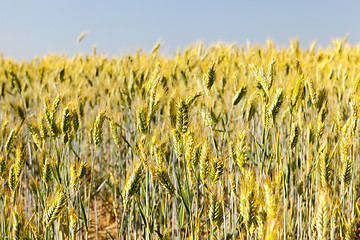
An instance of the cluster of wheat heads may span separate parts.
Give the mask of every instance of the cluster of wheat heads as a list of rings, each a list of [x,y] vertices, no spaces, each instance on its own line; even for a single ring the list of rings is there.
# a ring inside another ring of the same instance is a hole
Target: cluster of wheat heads
[[[240,239],[359,239],[359,130],[358,125],[360,70],[360,47],[351,47],[338,40],[333,48],[315,50],[315,45],[303,50],[295,40],[288,49],[276,48],[270,41],[266,47],[250,46],[246,49],[221,44],[207,48],[198,43],[168,59],[158,54],[159,44],[148,54],[140,51],[117,58],[108,58],[99,54],[67,56],[49,55],[26,62],[18,62],[8,58],[0,57],[0,235],[2,239]],[[101,226],[104,215],[108,216],[112,229]]]

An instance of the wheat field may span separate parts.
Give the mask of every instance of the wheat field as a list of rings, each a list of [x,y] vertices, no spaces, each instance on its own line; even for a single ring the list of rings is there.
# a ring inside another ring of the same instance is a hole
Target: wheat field
[[[343,40],[336,40],[331,48],[322,49],[313,44],[307,49],[300,48],[298,41],[290,41],[290,48],[279,48],[269,41],[266,46],[249,45],[244,46],[218,44],[205,48],[201,42],[166,58],[160,54],[158,43],[149,54],[139,49],[136,53],[111,58],[98,54],[68,56],[49,55],[22,62],[0,56],[0,239],[275,239],[360,239],[359,164],[360,160],[358,119],[360,98],[360,46],[347,46]]]

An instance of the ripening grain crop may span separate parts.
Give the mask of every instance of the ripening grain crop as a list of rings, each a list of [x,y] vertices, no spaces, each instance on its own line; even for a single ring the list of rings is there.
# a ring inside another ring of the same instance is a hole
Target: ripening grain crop
[[[359,185],[360,161],[358,120],[360,99],[360,46],[346,46],[343,41],[334,41],[334,47],[316,49],[314,44],[308,49],[301,49],[297,41],[292,41],[289,48],[278,48],[270,41],[266,47],[252,46],[246,48],[219,44],[205,49],[200,43],[170,57],[164,57],[158,54],[159,45],[147,54],[141,51],[112,59],[102,55],[77,55],[72,58],[53,55],[22,62],[0,57],[0,239],[279,239],[359,239],[360,230]]]

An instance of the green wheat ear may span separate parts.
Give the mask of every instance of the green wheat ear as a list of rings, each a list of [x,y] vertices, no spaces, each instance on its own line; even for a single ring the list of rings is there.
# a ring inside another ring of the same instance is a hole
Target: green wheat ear
[[[267,76],[269,89],[272,87],[275,77],[276,74],[275,69],[275,63],[276,63],[275,59],[271,59],[271,60],[268,66]]]
[[[18,180],[16,170],[16,165],[14,164],[10,167],[8,179],[9,187],[12,193],[15,192],[16,192],[16,190],[18,186]]]
[[[327,103],[327,90],[324,88],[322,88],[319,92],[317,97],[316,106],[317,112],[321,112],[320,111],[324,105],[325,104]]]
[[[174,142],[174,144],[173,144],[176,155],[178,159],[181,159],[183,155],[183,147],[181,135],[176,129],[172,129],[172,131],[171,131]]]
[[[6,168],[6,164],[3,156],[0,156],[0,179],[2,179],[2,177],[4,174]]]
[[[200,143],[198,144],[197,144],[192,152],[191,157],[191,161],[193,166],[196,167],[197,167],[200,160],[201,152],[202,148],[202,144]]]
[[[63,111],[61,123],[61,129],[64,135],[65,134],[69,134],[70,129],[71,125],[71,116],[70,111],[68,107],[66,107]]]
[[[307,140],[308,144],[313,143],[314,143],[315,137],[315,131],[313,125],[310,123],[307,129]]]
[[[203,82],[205,90],[207,94],[210,92],[211,88],[213,85],[215,81],[215,61],[211,62],[207,69],[207,73],[204,75],[204,79]]]
[[[88,169],[88,163],[84,161],[82,162],[81,162],[77,172],[77,177],[80,179],[82,179],[85,175]]]
[[[271,105],[270,106],[269,111],[272,117],[274,122],[275,122],[275,119],[280,110],[281,106],[283,103],[285,95],[284,96],[284,92],[281,88],[276,90],[275,96]]]
[[[115,122],[114,124],[114,121],[111,119],[109,122],[110,129],[112,137],[116,145],[119,146],[120,144],[120,140],[119,135],[117,130],[117,126]]]
[[[297,123],[293,123],[291,128],[290,137],[289,145],[291,149],[295,148],[298,142],[300,133],[300,128]]]
[[[176,106],[176,101],[174,97],[172,96],[171,95],[169,102],[169,109],[170,123],[172,128],[175,128],[176,126],[177,111]]]
[[[346,189],[350,182],[351,181],[353,164],[349,154],[350,145],[351,143],[349,139],[344,138],[341,140],[340,149],[340,159],[342,163],[341,180],[342,180],[344,185],[344,189]]]
[[[206,140],[202,147],[200,157],[200,172],[201,180],[205,183],[207,176],[208,178],[209,170],[209,146],[207,141]]]
[[[76,109],[72,109],[71,111],[71,115],[72,119],[73,127],[75,133],[77,132],[80,126],[79,114],[78,113]]]
[[[182,101],[180,100],[177,105],[177,111],[176,124],[176,128],[178,132],[182,135],[186,133],[187,132],[188,124],[189,119],[188,106],[185,101]]]
[[[251,121],[255,114],[257,110],[257,98],[258,92],[254,92],[249,98],[247,102],[246,111],[246,117],[245,117],[247,122],[249,123]]]
[[[41,152],[42,150],[42,140],[40,134],[39,136],[39,131],[36,126],[34,126],[30,124],[28,125],[28,129],[30,133],[32,136],[34,142],[37,147]]]
[[[212,167],[210,173],[210,179],[213,185],[219,180],[223,173],[224,169],[224,161],[222,159],[218,158],[214,158],[212,161]]]
[[[217,226],[220,230],[220,228],[223,222],[223,208],[221,200],[220,200],[215,192],[212,192],[210,195],[209,213],[209,217],[211,222],[213,226]]]
[[[246,94],[247,90],[247,86],[245,85],[239,88],[241,89],[238,90],[233,98],[232,103],[233,106],[236,106]]]
[[[42,140],[44,141],[48,138],[47,123],[45,118],[44,115],[41,115],[39,119],[39,124],[40,128],[39,129],[40,135]]]

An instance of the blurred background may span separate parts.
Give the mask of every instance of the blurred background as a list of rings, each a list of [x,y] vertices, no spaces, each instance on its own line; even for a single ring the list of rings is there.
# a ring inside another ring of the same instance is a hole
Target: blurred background
[[[171,57],[177,49],[183,49],[192,44],[201,41],[207,46],[218,42],[241,45],[246,45],[247,41],[253,44],[265,45],[267,40],[271,39],[278,47],[289,46],[290,40],[299,39],[301,47],[309,47],[314,40],[318,46],[324,47],[331,46],[334,39],[342,39],[348,34],[347,44],[355,45],[360,41],[360,1],[307,0],[299,1],[268,1],[264,0],[250,1],[220,1],[204,0],[190,1],[186,0],[178,1],[167,1],[163,0],[145,1],[134,0],[130,1],[92,0],[61,1],[29,0],[0,0],[0,52],[6,57],[13,57],[18,60],[29,60],[33,57],[49,53],[64,54],[72,56],[76,53],[91,53],[94,45],[99,53],[103,53],[110,57],[135,52],[138,47],[149,52],[157,42],[161,43],[160,53]],[[79,41],[82,33],[88,33]]]

